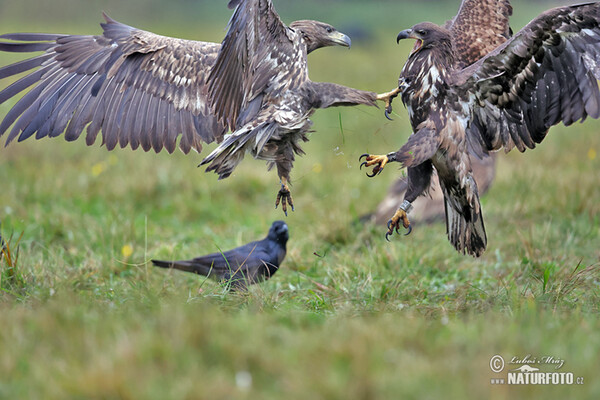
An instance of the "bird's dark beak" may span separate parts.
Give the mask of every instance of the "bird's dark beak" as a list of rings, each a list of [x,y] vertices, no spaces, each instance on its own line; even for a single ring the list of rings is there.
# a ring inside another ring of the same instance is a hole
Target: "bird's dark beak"
[[[413,38],[417,39],[417,38],[413,36],[413,32],[412,29],[407,29],[400,32],[397,37],[397,43],[399,43],[399,41],[404,39]]]
[[[331,33],[330,38],[332,42],[338,45],[350,48],[351,46],[351,38],[346,35],[340,32],[336,31]]]
[[[411,53],[412,54],[420,50],[423,44],[423,40],[411,29],[407,29],[400,32],[397,37],[397,42],[398,44],[400,40],[405,39],[415,39],[416,41],[415,45]]]

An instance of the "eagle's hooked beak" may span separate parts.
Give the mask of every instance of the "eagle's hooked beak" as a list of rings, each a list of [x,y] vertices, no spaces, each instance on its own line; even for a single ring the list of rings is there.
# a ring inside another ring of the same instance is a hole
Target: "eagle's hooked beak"
[[[416,39],[416,42],[414,47],[412,51],[413,53],[417,51],[422,47],[423,41],[420,37],[416,35],[412,29],[407,29],[400,32],[397,37],[397,43],[398,43],[403,39],[407,39],[409,38]]]
[[[335,44],[346,47],[350,48],[351,46],[351,41],[350,37],[340,32],[336,31],[332,33],[331,32],[330,38]]]
[[[412,29],[407,29],[400,32],[399,33],[397,37],[397,43],[401,42],[399,41],[401,40],[409,38],[414,38],[414,36],[412,36]]]

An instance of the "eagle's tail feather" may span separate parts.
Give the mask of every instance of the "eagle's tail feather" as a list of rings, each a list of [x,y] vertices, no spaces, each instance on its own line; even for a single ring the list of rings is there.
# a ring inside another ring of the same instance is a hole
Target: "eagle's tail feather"
[[[446,226],[449,240],[458,251],[464,254],[466,253],[473,256],[478,257],[482,255],[486,248],[487,240],[481,209],[479,202],[479,196],[475,192],[475,199],[477,203],[477,207],[473,207],[467,206],[458,208],[454,206],[455,202],[446,195],[445,200]]]

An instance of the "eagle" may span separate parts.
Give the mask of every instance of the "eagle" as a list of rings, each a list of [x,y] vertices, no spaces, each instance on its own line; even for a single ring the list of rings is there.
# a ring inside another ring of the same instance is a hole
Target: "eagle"
[[[411,210],[412,202],[428,189],[435,167],[445,201],[446,230],[450,242],[459,252],[477,257],[485,251],[487,243],[477,185],[473,177],[471,158],[504,148],[506,153],[515,147],[521,152],[532,149],[546,137],[550,127],[562,122],[567,126],[586,117],[600,118],[600,94],[597,80],[600,76],[600,2],[554,8],[542,13],[518,32],[475,63],[465,67],[456,66],[457,46],[453,41],[451,30],[429,22],[420,23],[398,33],[397,41],[410,38],[416,42],[400,75],[398,89],[410,116],[413,133],[400,150],[384,155],[365,155],[366,161],[362,165],[373,167],[372,175],[380,173],[388,162],[398,162],[407,169],[408,187],[403,202],[388,223],[387,237],[399,231],[400,224],[410,231],[411,227],[407,214]]]
[[[0,92],[0,104],[25,91],[0,124],[0,136],[9,130],[5,145],[16,139],[22,141],[32,136],[37,138],[64,136],[67,141],[75,141],[86,128],[86,144],[92,145],[101,131],[103,145],[110,151],[116,147],[173,152],[177,146],[186,154],[191,150],[201,151],[203,143],[219,142],[220,146],[200,163],[218,174],[220,179],[228,177],[247,152],[277,168],[281,183],[276,201],[287,215],[287,205],[294,207],[288,184],[295,154],[303,154],[299,142],[308,140],[306,134],[311,128],[310,115],[318,108],[363,104],[374,106],[378,98],[389,103],[391,95],[358,90],[331,83],[312,82],[308,76],[307,55],[317,49],[329,46],[351,47],[350,38],[330,25],[312,20],[294,21],[287,27],[281,20],[270,0],[232,0],[227,5],[234,10],[226,36],[221,44],[166,37],[119,23],[104,14],[103,33],[95,36],[34,33],[15,33],[0,35],[0,52],[44,52],[39,55],[0,68],[0,80],[33,70]]]
[[[443,26],[450,31],[455,51],[455,67],[463,68],[473,63],[486,55],[508,39],[513,34],[509,24],[509,18],[514,10],[508,0],[463,0],[455,17]],[[411,215],[412,223],[421,221],[427,223],[443,219],[445,215],[444,198],[434,169],[430,187],[425,191],[428,195],[417,198],[413,204]],[[401,202],[408,188],[408,180],[403,176],[391,185],[385,197],[371,215],[367,215],[365,219],[371,220],[378,224],[387,224],[389,217]],[[473,175],[481,195],[490,188],[495,176],[496,164],[496,152],[480,157],[471,157]],[[389,118],[390,108],[385,115]]]

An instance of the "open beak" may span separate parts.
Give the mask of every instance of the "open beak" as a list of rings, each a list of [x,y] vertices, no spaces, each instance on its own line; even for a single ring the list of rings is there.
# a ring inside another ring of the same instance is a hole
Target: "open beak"
[[[333,42],[338,45],[350,48],[351,46],[351,38],[346,35],[340,32],[336,32],[331,33],[330,37]]]
[[[414,33],[412,29],[407,29],[400,32],[397,37],[397,42],[398,44],[400,40],[407,39],[415,39],[416,41],[415,45],[412,51],[413,53],[419,50],[421,47],[423,43],[422,39],[416,35]]]

